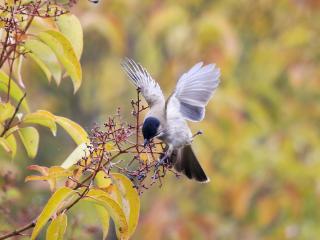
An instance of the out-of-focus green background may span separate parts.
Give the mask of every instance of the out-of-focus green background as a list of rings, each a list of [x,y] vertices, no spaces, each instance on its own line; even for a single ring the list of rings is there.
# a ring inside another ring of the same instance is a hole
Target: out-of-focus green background
[[[118,62],[125,56],[132,57],[146,67],[169,96],[179,76],[197,62],[216,63],[221,69],[222,74],[220,87],[207,107],[206,118],[202,123],[191,124],[193,131],[204,130],[204,135],[195,138],[194,149],[211,180],[210,184],[199,184],[183,178],[167,177],[161,189],[156,186],[142,194],[142,210],[139,225],[133,239],[304,239],[317,239],[320,235],[320,49],[319,41],[320,27],[320,3],[316,0],[222,0],[218,1],[202,0],[147,0],[102,0],[96,5],[81,0],[72,11],[80,18],[84,31],[84,52],[81,60],[84,74],[83,85],[74,96],[71,81],[64,81],[58,89],[52,81],[50,86],[36,65],[28,65],[26,84],[33,109],[46,109],[56,114],[65,116],[79,123],[88,131],[95,122],[101,123],[119,107],[129,116],[130,101],[135,95],[135,90],[122,72]],[[39,153],[35,161],[25,159],[23,151],[15,159],[2,162],[3,169],[11,169],[16,175],[20,187],[24,189],[22,194],[14,193],[15,198],[25,200],[16,206],[16,216],[23,214],[19,209],[28,206],[30,212],[45,202],[48,191],[43,185],[23,183],[23,178],[31,173],[24,168],[32,163],[49,166],[61,163],[75,146],[66,134],[60,130],[56,138],[52,137],[47,129],[42,129]],[[99,233],[94,214],[86,210],[86,206],[79,206],[77,210],[83,210],[80,215],[69,218],[69,226],[80,226],[76,234],[83,239],[98,239]]]

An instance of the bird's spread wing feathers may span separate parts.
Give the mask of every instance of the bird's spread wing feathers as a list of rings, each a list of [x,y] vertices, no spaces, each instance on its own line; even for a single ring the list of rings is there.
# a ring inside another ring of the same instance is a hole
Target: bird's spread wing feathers
[[[132,59],[126,58],[121,64],[124,70],[133,84],[138,88],[139,88],[142,94],[149,105],[151,107],[156,104],[165,101],[164,98],[162,91],[159,85],[151,76],[146,70],[145,68],[140,65],[140,64],[133,61]]]
[[[176,98],[179,102],[180,111],[183,117],[191,121],[199,121],[203,119],[205,114],[205,107],[212,96],[215,90],[219,84],[220,70],[213,64],[203,66],[202,62],[196,64],[187,72],[183,74],[180,78],[177,83],[176,88],[171,98],[172,100],[172,97]]]

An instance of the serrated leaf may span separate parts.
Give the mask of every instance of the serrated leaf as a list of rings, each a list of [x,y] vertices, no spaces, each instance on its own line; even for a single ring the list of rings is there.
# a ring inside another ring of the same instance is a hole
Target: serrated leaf
[[[46,205],[43,209],[38,218],[35,226],[32,233],[31,238],[33,240],[36,238],[41,230],[47,222],[57,210],[61,203],[73,194],[76,193],[71,189],[66,187],[62,187],[55,192],[48,201]]]
[[[24,47],[31,52],[27,54],[34,60],[43,71],[50,82],[51,78],[51,73],[58,86],[60,83],[62,74],[62,70],[59,62],[54,52],[44,43],[38,40],[34,39],[28,39],[25,43]]]
[[[15,111],[15,108],[9,103],[4,103],[0,102],[0,123],[1,123],[8,119],[12,117]]]
[[[63,213],[59,215],[54,219],[52,220],[47,230],[46,235],[46,240],[63,240],[63,237],[66,231],[67,225],[67,215],[64,213]]]
[[[62,64],[71,78],[73,82],[74,88],[74,94],[78,90],[81,84],[82,78],[82,73],[81,66],[78,60],[74,50],[69,40],[61,33],[53,30],[49,30],[44,32],[39,33],[38,38],[50,47],[56,55],[61,64]]]
[[[33,127],[25,127],[27,128],[22,128],[18,130],[19,135],[24,146],[26,150],[28,155],[30,158],[34,158],[36,155],[38,150],[39,142],[39,134],[37,130]]]
[[[114,200],[105,192],[101,190],[97,189],[92,189],[87,193],[87,197],[83,199],[89,201],[90,201],[103,207],[107,210],[113,220],[115,224],[116,232],[119,239],[128,239],[128,225],[125,214],[119,204]]]
[[[68,39],[72,45],[78,59],[79,60],[81,56],[83,48],[83,34],[82,27],[80,22],[76,16],[71,14],[64,14],[58,17],[57,18],[56,23],[61,33],[63,33]]]
[[[55,121],[55,116],[51,113],[47,111],[41,110],[39,110],[33,113],[26,114],[23,119],[22,122],[26,124],[38,124],[49,128],[54,136],[56,136],[57,127]]]
[[[140,200],[139,195],[132,182],[125,176],[119,173],[112,173],[112,176],[115,181],[117,186],[119,190],[122,195],[123,207],[123,209],[126,215],[128,223],[128,227],[129,237],[134,233],[138,223],[140,208]]]
[[[13,158],[15,157],[17,150],[17,145],[15,137],[12,133],[11,136],[10,134],[7,138],[6,136],[7,143],[9,144],[11,150],[11,154]]]
[[[23,92],[16,83],[12,80],[11,79],[10,90],[10,97],[11,97],[17,102],[19,102],[22,98],[24,94]],[[0,70],[0,91],[7,93],[8,89],[8,87],[9,77],[4,72]],[[26,112],[30,112],[29,107],[26,101],[26,99],[24,99],[21,104],[21,106]]]
[[[80,159],[89,155],[89,151],[86,144],[85,143],[78,145],[74,150],[60,166],[66,169],[70,168],[72,166],[77,163]]]
[[[58,124],[65,129],[65,130],[78,145],[83,143],[88,142],[88,136],[86,132],[80,125],[69,119],[64,117],[56,116],[55,115],[55,119]]]

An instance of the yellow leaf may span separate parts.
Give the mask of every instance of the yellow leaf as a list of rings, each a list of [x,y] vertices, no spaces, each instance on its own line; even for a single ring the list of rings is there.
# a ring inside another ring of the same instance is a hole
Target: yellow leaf
[[[108,233],[109,227],[109,219],[110,217],[108,211],[103,207],[99,205],[96,205],[96,210],[99,216],[103,233],[103,240],[106,239]]]
[[[28,169],[33,170],[40,172],[43,176],[35,176],[37,175],[27,176],[25,180],[26,182],[31,181],[44,180],[48,181],[48,182],[50,186],[50,190],[53,191],[55,190],[57,180],[62,177],[66,177],[72,175],[72,171],[68,170],[65,169],[59,166],[53,166],[49,168],[36,165],[32,165],[28,167]]]
[[[71,43],[76,54],[78,59],[80,59],[82,53],[83,47],[83,34],[82,27],[80,22],[76,16],[71,14],[64,14],[58,17],[57,18],[56,23],[61,33],[65,35]]]
[[[22,90],[19,87],[12,79],[11,81],[10,86],[10,95],[15,101],[19,102],[22,98],[24,94]],[[0,91],[7,93],[8,89],[9,78],[4,72],[0,70]],[[21,104],[21,106],[26,112],[30,112],[29,107],[26,101],[26,99],[24,99]]]
[[[34,228],[31,236],[31,240],[34,240],[38,235],[41,230],[47,222],[57,210],[61,203],[70,196],[75,193],[72,189],[66,187],[62,187],[55,192],[48,201],[46,205],[43,209],[38,218],[36,224]]]
[[[55,122],[55,118],[53,114],[49,112],[42,110],[38,110],[37,112],[26,114],[23,119],[22,122],[28,124],[38,124],[49,128],[54,136],[56,136],[57,127]]]
[[[97,183],[97,185],[100,189],[101,188],[105,189],[109,187],[112,182],[110,178],[111,177],[109,177],[104,173],[106,172],[100,171],[99,171],[96,176],[95,179]]]
[[[71,120],[70,119],[58,116],[55,116],[55,119],[58,124],[65,129],[71,137],[78,145],[83,143],[88,142],[88,136],[85,130],[78,124]]]
[[[106,208],[109,213],[115,224],[116,232],[119,239],[128,239],[128,225],[125,214],[119,204],[114,200],[105,192],[101,190],[97,189],[91,189],[88,193],[86,198],[85,199],[85,200],[93,202],[97,204]]]
[[[59,62],[56,56],[52,50],[47,45],[40,41],[35,39],[28,39],[25,43],[25,48],[30,51],[30,52],[26,55],[31,57],[43,71],[50,82],[51,78],[51,74],[58,85],[60,84],[62,74],[62,70]]]
[[[64,213],[63,213],[59,215],[54,219],[52,220],[47,230],[46,235],[46,240],[63,240],[63,237],[65,233],[67,226],[67,215]]]
[[[29,176],[28,176],[25,178],[25,182],[32,181],[41,181],[48,180],[48,176],[31,175]]]
[[[75,149],[67,158],[61,165],[61,167],[67,169],[71,167],[84,157],[89,155],[89,151],[87,147],[86,143],[81,143],[83,144],[78,145]]]
[[[50,47],[57,57],[60,62],[64,67],[71,78],[73,82],[74,88],[74,94],[78,90],[81,84],[82,78],[82,73],[81,66],[78,60],[74,50],[69,40],[62,33],[52,30],[47,30],[49,31],[42,32],[38,34],[39,39]]]
[[[132,182],[125,176],[121,174],[117,173],[112,173],[112,177],[114,178],[119,190],[122,195],[122,201],[126,203],[123,204],[123,208],[127,218],[128,223],[128,227],[129,237],[133,234],[135,230],[138,223],[140,208],[140,200],[139,195]]]
[[[18,130],[19,135],[24,146],[26,150],[28,155],[30,158],[34,158],[36,155],[38,150],[39,142],[39,134],[37,130],[33,127],[25,127],[27,128],[22,128]]]
[[[12,154],[12,151],[8,142],[5,138],[1,137],[0,138],[0,147],[1,145],[3,149],[8,153]]]
[[[15,157],[17,150],[17,145],[15,137],[12,133],[11,135],[10,135],[7,137],[6,138],[8,144],[9,144],[11,151],[12,158],[13,157]]]
[[[15,108],[9,103],[4,103],[0,102],[0,123],[1,123],[8,119],[12,117],[15,111]]]

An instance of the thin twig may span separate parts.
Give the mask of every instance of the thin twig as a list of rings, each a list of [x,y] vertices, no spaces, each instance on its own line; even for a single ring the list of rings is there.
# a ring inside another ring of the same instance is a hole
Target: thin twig
[[[16,115],[17,114],[22,103],[22,102],[26,96],[26,93],[24,93],[24,94],[20,100],[19,101],[15,109],[15,111],[10,119],[5,125],[3,130],[0,136],[1,137],[3,137],[8,130],[10,129],[11,125],[11,124],[13,121]]]

